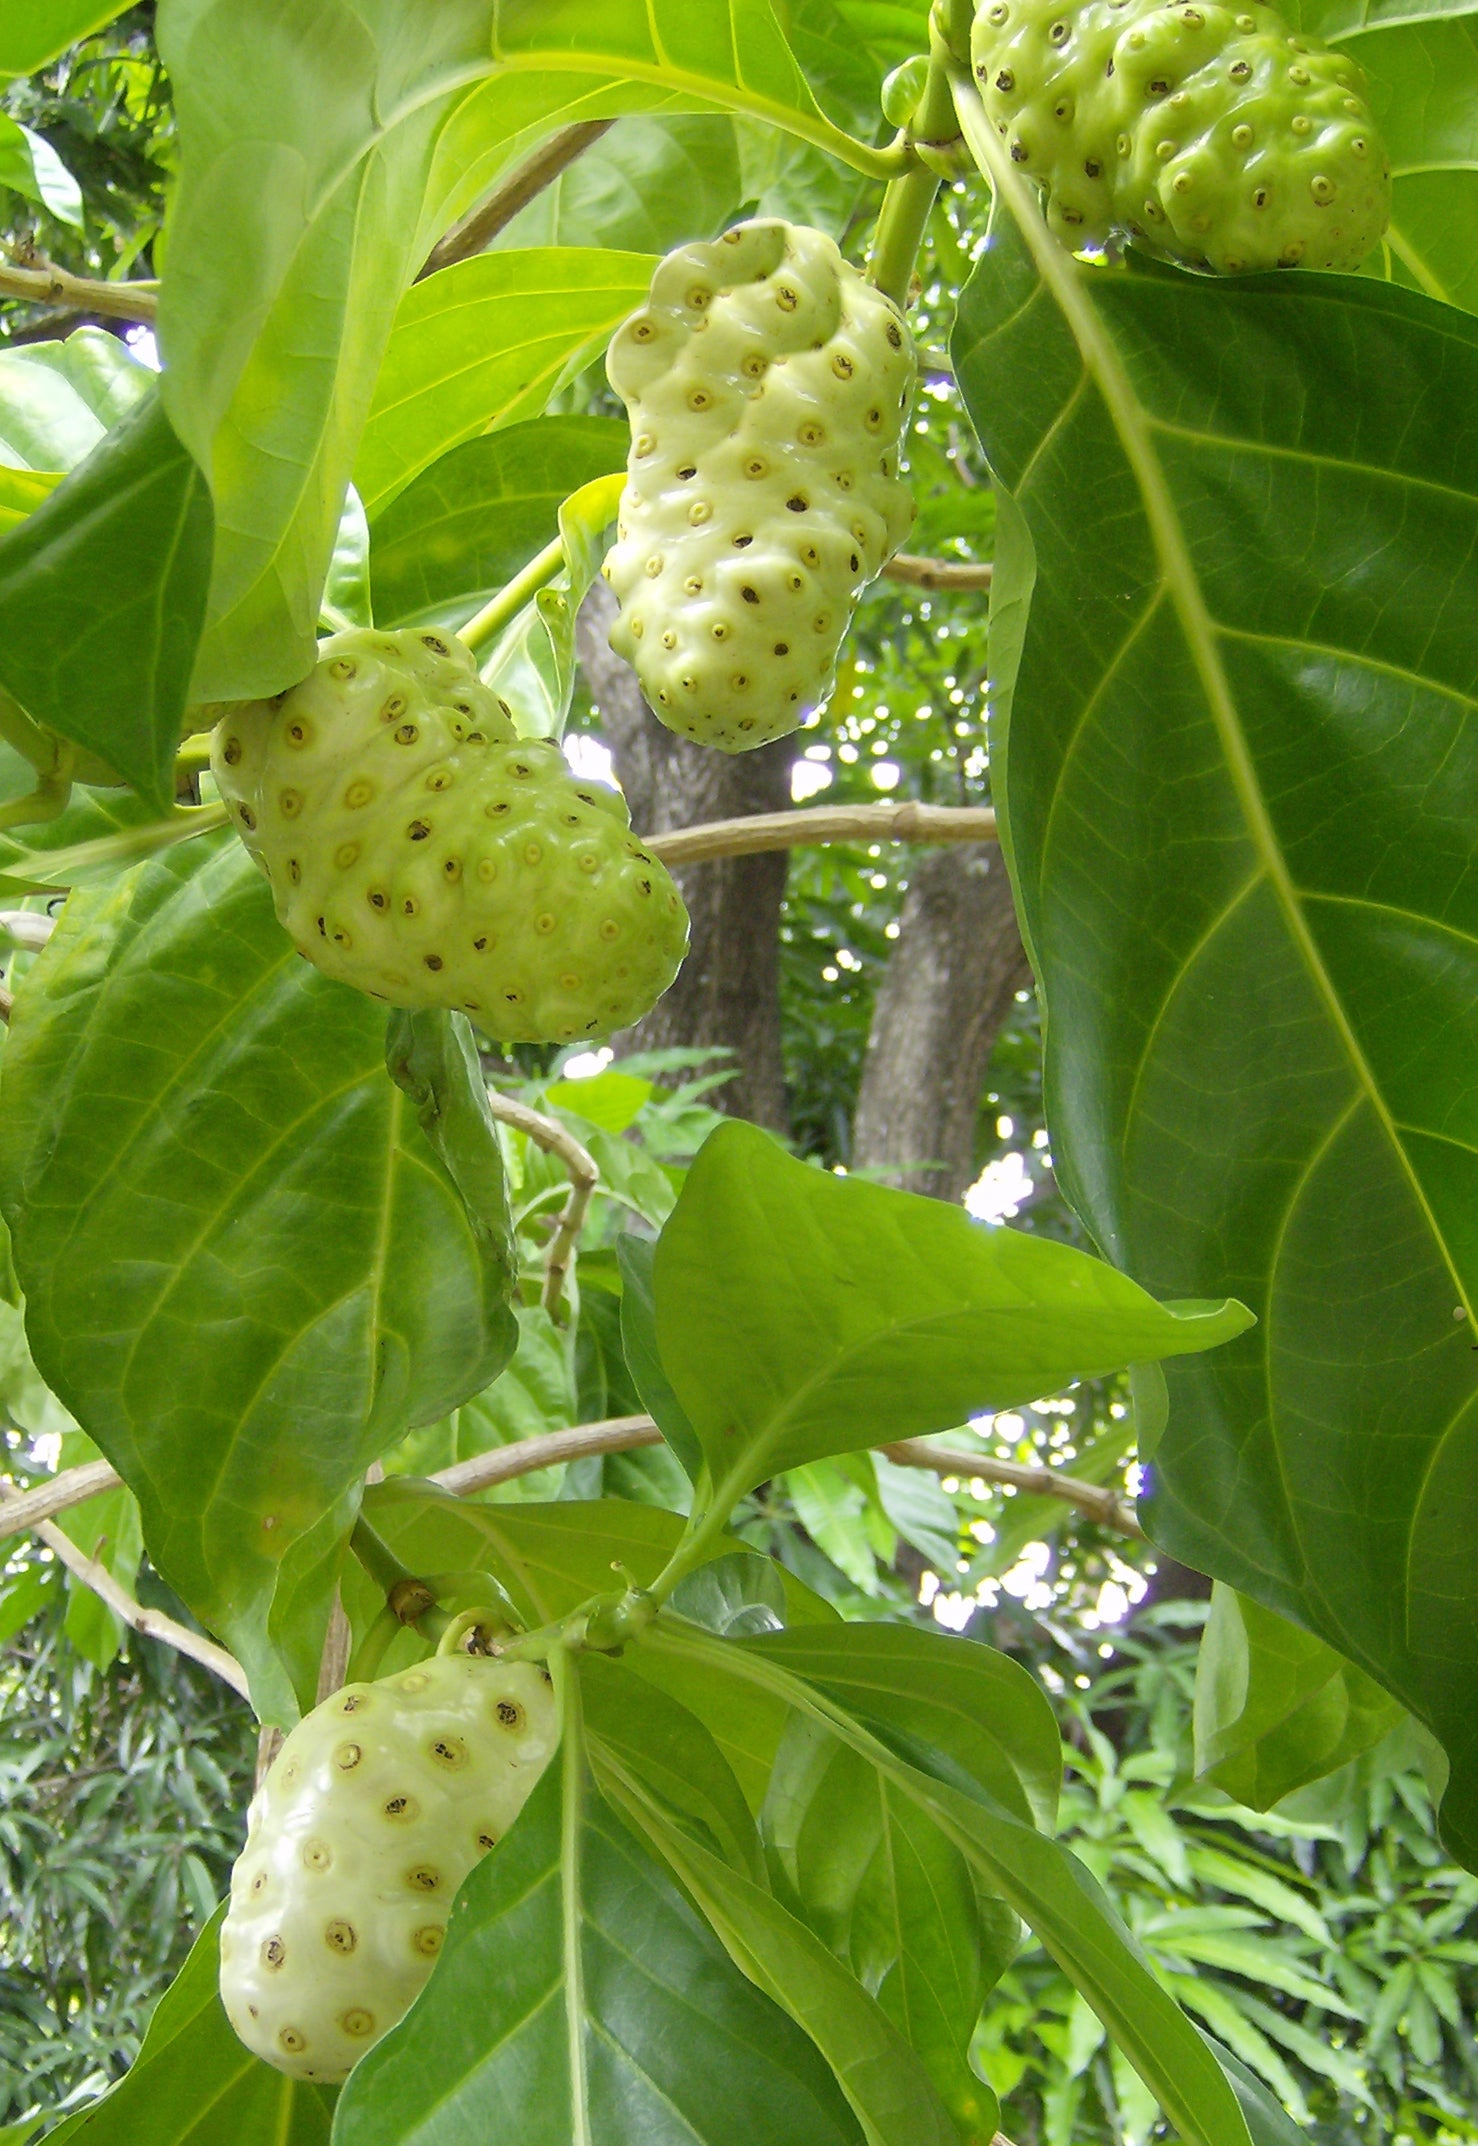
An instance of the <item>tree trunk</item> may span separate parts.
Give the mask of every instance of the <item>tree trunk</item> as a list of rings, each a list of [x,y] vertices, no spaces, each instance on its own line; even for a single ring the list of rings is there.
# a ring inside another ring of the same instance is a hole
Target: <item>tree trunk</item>
[[[615,1039],[618,1054],[675,1047],[727,1048],[736,1054],[737,1076],[711,1093],[717,1107],[782,1132],[788,1127],[781,1055],[779,928],[788,861],[784,852],[701,863],[674,871],[692,920],[690,950],[680,976],[650,1015]],[[736,757],[696,745],[667,731],[648,710],[633,671],[606,643],[616,601],[603,581],[596,580],[578,620],[578,651],[637,831],[664,832],[713,820],[783,810],[791,804],[791,769],[799,746],[793,737]]]
[[[976,1175],[976,1128],[990,1052],[1018,991],[1031,981],[1005,867],[995,844],[944,847],[918,857],[905,896],[897,939],[874,1010],[854,1125],[853,1160],[894,1184],[949,1200],[958,1199]]]

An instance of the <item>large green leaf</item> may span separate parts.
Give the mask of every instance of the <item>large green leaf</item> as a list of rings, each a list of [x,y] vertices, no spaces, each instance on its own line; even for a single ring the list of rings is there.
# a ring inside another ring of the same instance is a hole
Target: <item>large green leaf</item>
[[[658,1626],[646,1642],[653,1651],[686,1655],[714,1678],[755,1682],[775,1700],[812,1718],[863,1757],[933,1820],[992,1890],[1028,1922],[1049,1954],[1088,2000],[1188,2146],[1248,2146],[1248,2131],[1225,2075],[1163,1987],[1096,1882],[1067,1849],[1015,1816],[945,1754],[898,1732],[890,1717],[891,1702],[874,1690],[856,1712],[830,1688],[797,1675],[786,1656],[787,1634],[735,1644]],[[895,1696],[906,1704],[912,1693],[905,1677]]]
[[[636,114],[619,120],[524,209],[492,242],[496,250],[541,246],[602,246],[662,255],[683,241],[714,237],[744,199],[734,122],[719,116],[657,118]]]
[[[1478,436],[1452,418],[1478,395],[1478,323],[1371,280],[1293,275],[1220,282],[1173,273],[1114,275],[1076,264],[1052,243],[1009,168],[995,176],[1023,220],[1002,222],[963,299],[955,352],[961,386],[1004,493],[997,560],[993,780],[1048,1022],[1046,1092],[1060,1182],[1106,1251],[1157,1291],[1236,1290],[1260,1323],[1224,1352],[1168,1371],[1172,1407],[1155,1455],[1149,1526],[1172,1553],[1308,1627],[1380,1680],[1447,1742],[1454,1770],[1444,1821],[1464,1856],[1478,1860],[1478,1568],[1472,1559],[1478,1438],[1471,1314],[1478,1305],[1478,1089],[1478,885],[1474,857]],[[977,102],[965,92],[960,109],[984,160],[1001,162]]]
[[[1103,1263],[1048,1238],[975,1224],[963,1211],[924,1197],[835,1176],[793,1160],[769,1135],[738,1121],[719,1128],[704,1144],[659,1242],[654,1272],[658,1346],[673,1389],[699,1440],[716,1488],[716,1507],[784,1468],[888,1439],[950,1427],[975,1411],[1012,1406],[1138,1359],[1208,1348],[1243,1329],[1249,1316],[1236,1304],[1161,1305]]]
[[[133,2067],[109,2092],[47,2134],[52,2146],[247,2146],[327,2146],[336,2090],[285,2077],[248,2051],[232,2030],[218,1997],[218,1935],[223,1907],[202,1931],[178,1976],[160,1999]]]
[[[693,1713],[610,1657],[591,1653],[580,1664],[582,1700],[595,1775],[603,1789],[635,1783],[658,1802],[667,1815],[757,1884],[768,1883],[758,1831],[737,1779],[717,1743]]]
[[[72,44],[91,34],[125,11],[127,0],[8,0],[0,23],[0,76],[19,76],[34,73]]]
[[[488,1383],[513,1346],[508,1270],[494,1235],[477,1231],[406,1095],[385,1077],[382,1008],[304,965],[276,924],[265,883],[234,838],[220,837],[137,869],[109,893],[75,895],[18,995],[0,1087],[0,1180],[34,1355],[45,1378],[141,1498],[150,1556],[187,1602],[244,1659],[264,1713],[292,1719],[293,1689],[309,1696],[338,1550],[365,1467],[414,1422],[431,1420]],[[436,1080],[455,1086],[454,1058]]]
[[[529,420],[466,442],[441,457],[384,508],[374,525],[371,569],[376,617],[385,626],[436,623],[459,627],[556,535],[560,507],[566,497],[601,476],[624,469],[629,437],[627,426],[610,419],[566,416]]]
[[[452,173],[427,197],[441,127],[488,62],[489,0],[445,0],[409,27],[401,0],[285,0],[268,14],[242,12],[235,0],[163,0],[156,33],[173,89],[181,155],[159,319],[166,397],[176,428],[211,481],[218,531],[209,634],[202,655],[199,694],[210,699],[280,690],[312,667],[319,600],[354,454],[395,307],[444,219],[464,205]]]
[[[825,116],[768,0],[585,0],[493,0],[493,50],[503,69],[617,78],[673,92],[706,108],[721,107],[763,119],[877,176],[887,175],[888,159],[871,153]]]
[[[627,1793],[613,1797],[672,1868],[719,1936],[734,1963],[803,2028],[829,2063],[862,2125],[869,2146],[960,2146],[959,2136],[919,2056],[877,2003],[809,1928],[763,1888],[678,1828],[651,1798]]]
[[[1380,1686],[1318,1638],[1218,1582],[1198,1656],[1195,1703],[1196,1769],[1249,1808],[1265,1811],[1298,1788],[1326,1776],[1381,1742],[1403,1719],[1403,1710]]]
[[[540,414],[569,362],[600,344],[646,296],[656,261],[648,254],[610,252],[600,248],[552,247],[481,255],[456,264],[414,285],[402,302],[386,352],[355,468],[356,483],[372,520],[419,473],[460,442]]]
[[[173,798],[172,773],[204,614],[212,551],[212,513],[199,471],[174,434],[158,399],[141,402],[23,522],[0,540],[0,678],[34,720],[94,752],[162,810]]]
[[[833,2079],[801,2031],[741,1975],[651,1855],[589,1780],[578,1713],[569,1711],[562,1745],[511,1832],[476,1868],[457,1897],[444,1948],[425,1990],[402,2023],[360,2061],[342,2092],[334,2128],[335,2146],[461,2146],[472,2139],[516,2138],[521,2146],[793,2146],[843,2146],[859,2136]]]
[[[1055,1821],[1062,1760],[1060,1738],[1052,1708],[1035,1677],[1007,1655],[969,1640],[920,1628],[895,1625],[839,1624],[816,1629],[793,1629],[755,1642],[794,1673],[823,1686],[854,1710],[887,1722],[892,1733],[947,1755],[957,1773],[1024,1821],[1049,1829]]]
[[[807,1922],[869,1988],[924,2063],[968,2146],[989,2146],[999,2116],[994,2097],[971,2070],[966,2057],[986,1992],[1015,1952],[1021,1925],[1000,1902],[980,1899],[965,1860],[926,1814],[865,1760],[812,1721],[793,1716],[776,1763],[764,1814],[766,1845]]]
[[[65,472],[84,459],[110,429],[133,411],[153,390],[157,375],[132,355],[118,338],[97,327],[81,327],[63,341],[38,343],[0,351],[0,461],[33,470]]]

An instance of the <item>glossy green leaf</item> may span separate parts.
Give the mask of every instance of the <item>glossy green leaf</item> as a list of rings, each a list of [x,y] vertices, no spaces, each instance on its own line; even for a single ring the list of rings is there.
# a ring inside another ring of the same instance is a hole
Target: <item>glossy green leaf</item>
[[[0,540],[0,679],[35,721],[95,753],[162,810],[171,802],[173,760],[183,721],[204,611],[212,550],[212,512],[198,470],[174,434],[158,399],[139,404],[26,520]]]
[[[734,127],[729,118],[700,116],[661,118],[633,115],[619,120],[517,215],[492,243],[497,251],[542,246],[595,246],[661,255],[681,243],[715,236],[745,199]]]
[[[1136,1359],[1209,1348],[1244,1328],[1249,1316],[1236,1304],[1160,1305],[1115,1270],[1063,1244],[1008,1229],[987,1229],[945,1203],[831,1174],[798,1162],[758,1128],[736,1122],[719,1127],[701,1149],[658,1244],[654,1272],[657,1338],[664,1368],[703,1448],[720,1506],[778,1471],[831,1454],[956,1424],[971,1413],[1020,1403]]]
[[[75,43],[99,29],[125,10],[127,0],[8,0],[0,23],[0,76],[19,76],[34,73]]]
[[[422,1476],[523,1439],[571,1427],[578,1415],[571,1340],[540,1304],[514,1306],[519,1341],[513,1356],[491,1385],[436,1422],[414,1432],[387,1459],[387,1466],[398,1476]],[[560,1464],[517,1477],[488,1494],[498,1501],[541,1501],[558,1497],[565,1470]]]
[[[4,534],[24,520],[62,482],[62,473],[25,470],[0,467],[0,534]]]
[[[1246,2121],[1253,2146],[1306,2146],[1306,2135],[1271,2097],[1264,2085],[1236,2056],[1208,2035],[1203,2035],[1232,2084]]]
[[[551,247],[474,256],[411,286],[396,316],[355,467],[356,482],[372,520],[377,520],[393,497],[448,450],[483,433],[539,416],[566,368],[583,352],[595,350],[645,297],[656,262],[649,254],[611,252],[601,248]]]
[[[324,622],[340,631],[345,626],[368,626],[374,623],[370,586],[370,533],[362,502],[351,485],[343,507],[323,595]]]
[[[659,1629],[646,1643],[654,1650],[684,1652],[711,1673],[756,1682],[774,1698],[810,1716],[867,1759],[935,1822],[994,1892],[1027,1921],[1051,1957],[1088,2000],[1189,2146],[1249,2146],[1247,2129],[1227,2079],[1184,2015],[1158,1983],[1147,1961],[1096,1882],[1072,1854],[997,1801],[947,1755],[900,1733],[890,1716],[895,1694],[872,1691],[857,1712],[795,1671],[804,1651],[787,1656],[790,1633],[738,1644]],[[906,1704],[911,1694],[906,1683],[896,1696]]]
[[[335,2146],[453,2146],[506,2134],[524,2146],[733,2146],[842,2146],[858,2135],[834,2081],[804,2035],[737,1971],[665,1873],[589,1780],[578,1715],[567,1714],[564,1742],[510,1833],[475,1869],[457,1897],[443,1950],[426,1988],[403,2022],[361,2060],[342,2091],[334,2129]]]
[[[693,1482],[697,1482],[703,1463],[702,1447],[672,1388],[658,1352],[653,1275],[656,1252],[655,1242],[626,1230],[616,1241],[622,1279],[621,1320],[622,1345],[629,1369],[641,1399]]]
[[[864,1490],[836,1462],[822,1461],[789,1470],[783,1478],[785,1491],[795,1507],[796,1517],[814,1543],[861,1593],[876,1595],[883,1592]]]
[[[154,389],[158,375],[133,356],[119,338],[97,327],[85,326],[61,341],[37,343],[0,351],[0,452],[6,461],[34,471],[68,471],[85,458],[109,430],[130,414]]]
[[[606,1793],[635,1785],[730,1865],[763,1887],[767,1882],[759,1833],[737,1778],[711,1734],[693,1713],[610,1657],[590,1653],[580,1664],[581,1694],[591,1758],[597,1782]]]
[[[385,506],[375,522],[371,567],[376,615],[383,626],[432,623],[460,626],[557,534],[559,508],[567,496],[596,478],[624,468],[629,437],[627,427],[613,419],[565,416],[529,420],[466,442],[442,456]]]
[[[1294,1790],[1331,1773],[1379,1743],[1403,1718],[1403,1709],[1380,1686],[1318,1638],[1223,1584],[1216,1584],[1198,1659],[1195,1710],[1196,1769],[1249,1808],[1265,1811]]]
[[[594,1076],[556,1081],[545,1092],[545,1104],[576,1116],[615,1136],[629,1129],[658,1090],[655,1083],[612,1067]]]
[[[543,0],[534,8],[519,0],[493,0],[493,46],[495,61],[507,70],[544,70],[645,83],[765,120],[865,170],[872,161],[867,150],[826,118],[783,34],[770,0],[722,0],[698,8],[689,0]]]
[[[384,1010],[303,964],[274,920],[265,881],[229,835],[139,868],[110,893],[71,897],[54,936],[19,990],[0,1085],[0,1178],[36,1361],[46,1379],[140,1497],[150,1556],[181,1595],[246,1664],[263,1711],[291,1720],[297,1693],[310,1696],[338,1551],[365,1467],[413,1423],[433,1419],[488,1382],[514,1345],[507,1271],[484,1233],[474,1235],[454,1183],[384,1068]]]
[[[1166,1370],[1173,1405],[1156,1451],[1149,1526],[1168,1550],[1313,1630],[1379,1680],[1444,1739],[1454,1766],[1443,1822],[1463,1855],[1478,1860],[1478,1571],[1469,1553],[1478,1434],[1471,1315],[1478,1302],[1472,1062],[1478,1047],[1478,920],[1469,801],[1478,767],[1468,708],[1478,680],[1469,620],[1478,602],[1478,441],[1450,416],[1478,391],[1478,327],[1465,315],[1366,279],[1283,276],[1237,283],[1167,273],[1112,275],[1072,264],[1022,202],[1024,239],[1003,223],[963,299],[955,352],[961,385],[1005,495],[996,587],[994,785],[1048,1023],[1046,1085],[1058,1178],[1106,1251],[1158,1292],[1237,1291],[1261,1322],[1224,1352]]]
[[[651,1800],[627,1794],[614,1799],[681,1880],[742,1972],[804,2029],[829,2064],[861,2124],[869,2146],[960,2146],[958,2133],[917,2054],[869,1994],[803,1922],[788,1912],[770,1893],[677,1828]]]
[[[4,114],[0,114],[0,186],[15,191],[45,207],[58,220],[80,227],[83,220],[81,189],[46,138]]]
[[[994,2097],[972,2071],[966,2058],[987,1988],[1007,1966],[1020,1936],[1019,1920],[999,1902],[979,1899],[968,1865],[928,1817],[863,1759],[813,1722],[793,1716],[776,1763],[764,1812],[765,1840],[783,1881],[784,1896],[794,1898],[806,1921],[871,1991],[924,2063],[967,2146],[988,2146],[999,2119]]]
[[[1471,14],[1435,14],[1428,20],[1392,21],[1383,7],[1366,20],[1362,33],[1340,41],[1366,72],[1373,109],[1391,157],[1393,180],[1392,220],[1384,251],[1387,272],[1397,281],[1471,311],[1478,310],[1478,60],[1478,29]]]
[[[110,2091],[47,2134],[54,2146],[327,2146],[336,2090],[285,2077],[248,2051],[231,2029],[218,1997],[218,1933],[224,1907],[202,1931],[178,1976],[159,2002],[133,2067]]]
[[[1061,1766],[1061,1743],[1051,1707],[1035,1677],[1008,1656],[976,1642],[919,1627],[885,1624],[839,1624],[821,1629],[795,1629],[755,1640],[754,1646],[858,1712],[887,1723],[891,1733],[946,1755],[959,1775],[1026,1822],[1050,1828],[1055,1821]]]
[[[470,199],[458,172],[432,180],[442,130],[488,63],[489,0],[444,0],[408,34],[401,0],[288,0],[266,21],[227,0],[169,0],[160,15],[157,40],[171,80],[179,137],[179,171],[168,231],[168,266],[158,324],[170,417],[210,480],[219,527],[210,617],[197,691],[208,700],[277,691],[305,674],[313,660],[318,609],[356,448],[399,297],[445,222]]]

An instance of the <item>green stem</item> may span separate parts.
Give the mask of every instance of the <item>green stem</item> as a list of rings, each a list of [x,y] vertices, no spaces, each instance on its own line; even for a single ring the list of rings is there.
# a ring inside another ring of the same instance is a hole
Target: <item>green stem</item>
[[[914,267],[940,183],[939,170],[925,166],[892,181],[886,190],[868,266],[869,279],[902,308],[908,305]],[[950,84],[950,53],[939,21],[930,17],[930,63],[924,90],[905,133],[909,146],[932,152],[935,163],[944,160],[959,136]]]
[[[714,1542],[725,1532],[740,1493],[726,1503],[721,1496],[694,1510],[686,1532],[675,1548],[666,1566],[647,1591],[658,1604],[664,1603],[679,1583],[708,1559]]]
[[[458,637],[476,653],[510,624],[531,598],[559,572],[565,561],[563,538],[557,537],[530,561],[520,574],[460,629]]]
[[[356,1522],[350,1537],[350,1548],[367,1574],[381,1590],[389,1607],[402,1624],[415,1623],[435,1607],[435,1594],[428,1584],[403,1565],[380,1536],[361,1516]]]
[[[377,1614],[350,1662],[346,1682],[370,1681],[376,1676],[390,1645],[403,1629],[400,1619],[387,1603]]]
[[[55,734],[36,724],[7,690],[0,688],[0,738],[41,773],[55,768],[60,741]]]

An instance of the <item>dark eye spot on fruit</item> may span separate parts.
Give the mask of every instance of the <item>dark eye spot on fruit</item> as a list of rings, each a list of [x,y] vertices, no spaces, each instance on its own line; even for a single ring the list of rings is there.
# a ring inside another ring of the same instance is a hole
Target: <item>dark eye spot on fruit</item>
[[[523,1710],[515,1701],[504,1698],[497,1702],[496,1712],[499,1723],[506,1728],[518,1728],[524,1719]]]
[[[429,824],[422,820],[418,820],[411,822],[407,829],[408,838],[412,841],[417,842],[423,841],[428,838],[432,830]]]
[[[418,741],[419,731],[415,724],[407,723],[398,727],[394,734],[395,741],[403,745],[411,745]]]
[[[430,971],[440,971],[443,966],[442,958],[435,954],[428,954],[423,957],[424,964]]]
[[[423,645],[434,653],[447,657],[451,652],[447,643],[437,636],[428,633],[422,636]]]

